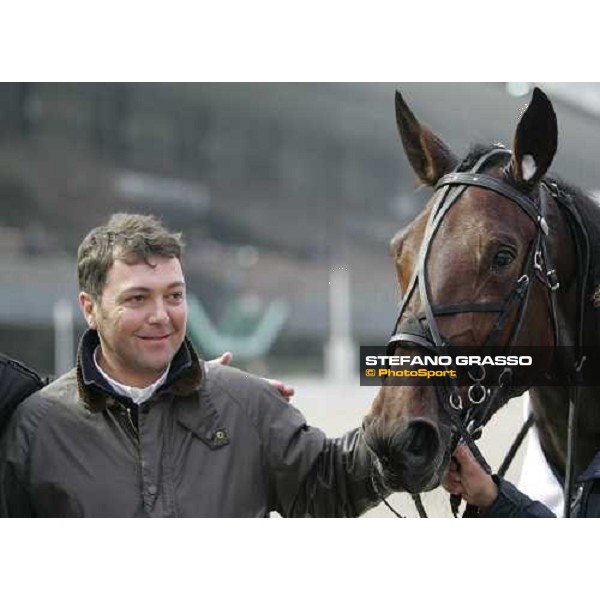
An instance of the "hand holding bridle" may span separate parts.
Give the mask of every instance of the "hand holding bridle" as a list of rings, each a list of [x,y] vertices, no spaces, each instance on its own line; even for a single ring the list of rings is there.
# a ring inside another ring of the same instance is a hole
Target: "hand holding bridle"
[[[498,495],[498,488],[491,476],[486,472],[476,460],[466,445],[460,444],[456,450],[442,484],[449,493],[461,496],[470,504],[482,508],[488,508],[496,499]]]

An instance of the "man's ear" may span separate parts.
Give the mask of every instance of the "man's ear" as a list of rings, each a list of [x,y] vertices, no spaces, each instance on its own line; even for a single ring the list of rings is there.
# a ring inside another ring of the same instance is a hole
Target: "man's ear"
[[[79,303],[84,317],[90,329],[97,329],[96,314],[96,304],[91,295],[87,293],[82,291],[79,295]]]

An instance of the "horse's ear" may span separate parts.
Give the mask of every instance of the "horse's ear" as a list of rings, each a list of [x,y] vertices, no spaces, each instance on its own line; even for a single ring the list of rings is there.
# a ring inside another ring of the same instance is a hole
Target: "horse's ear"
[[[397,126],[407,156],[412,167],[422,183],[432,186],[436,184],[441,177],[454,169],[458,162],[451,150],[436,136],[426,127],[418,121],[403,99],[400,93],[396,90],[395,102]]]
[[[513,156],[511,162],[511,171],[517,182],[526,186],[533,186],[540,180],[549,168],[557,149],[558,131],[556,115],[549,99],[537,86],[534,90],[531,102],[519,121],[515,135],[513,146]]]

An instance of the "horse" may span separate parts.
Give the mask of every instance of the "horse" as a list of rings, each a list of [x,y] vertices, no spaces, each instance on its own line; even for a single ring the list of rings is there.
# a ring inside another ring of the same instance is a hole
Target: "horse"
[[[446,144],[415,116],[400,93],[396,92],[396,122],[405,153],[421,184],[433,187],[434,192],[417,217],[393,237],[390,247],[402,298],[400,311],[388,347],[388,355],[423,355],[461,346],[480,350],[492,344],[510,351],[522,347],[546,348],[549,358],[541,367],[560,384],[530,386],[531,410],[546,460],[558,475],[572,479],[584,470],[600,449],[600,412],[595,405],[596,387],[584,385],[586,372],[598,367],[585,360],[585,348],[600,346],[600,248],[600,206],[575,187],[548,173],[559,143],[557,119],[551,100],[537,87],[518,123],[511,150],[499,144],[474,146],[465,158],[459,159]],[[440,485],[456,446],[461,441],[467,442],[481,463],[485,464],[474,443],[475,435],[509,399],[525,392],[527,385],[516,386],[509,381],[483,382],[477,378],[479,394],[471,395],[473,387],[439,384],[432,386],[401,385],[392,378],[382,384],[363,423],[364,435],[386,488],[406,490],[414,495]],[[577,429],[569,455],[569,418]],[[577,401],[573,400],[572,390],[577,390]]]

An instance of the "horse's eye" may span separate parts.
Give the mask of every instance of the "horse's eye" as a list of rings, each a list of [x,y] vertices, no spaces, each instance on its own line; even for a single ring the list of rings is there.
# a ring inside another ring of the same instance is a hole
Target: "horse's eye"
[[[502,269],[506,267],[513,262],[515,258],[515,254],[512,250],[502,249],[496,253],[493,259],[492,266],[492,270],[498,270]]]

